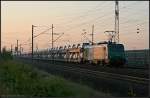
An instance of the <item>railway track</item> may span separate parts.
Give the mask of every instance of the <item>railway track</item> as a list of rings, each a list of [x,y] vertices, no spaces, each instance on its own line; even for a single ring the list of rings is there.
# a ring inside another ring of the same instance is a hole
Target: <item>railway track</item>
[[[63,69],[65,71],[69,71],[80,74],[86,74],[84,75],[89,76],[95,78],[103,78],[101,77],[106,78],[116,79],[120,80],[132,82],[141,84],[148,85],[149,79],[145,78],[136,77],[127,75],[122,75],[113,73],[105,72],[96,71],[83,68],[79,68],[71,66],[64,66],[60,68]],[[55,65],[55,67],[59,67],[62,65]]]
[[[94,85],[94,88],[99,89],[99,88],[108,89],[110,90],[111,88],[111,91],[116,93],[117,91],[121,93],[127,93],[124,95],[127,95],[129,89],[132,88],[138,97],[139,96],[144,96],[148,95],[148,87],[149,79],[126,75],[117,74],[113,73],[105,72],[96,71],[83,68],[76,67],[70,66],[64,66],[57,64],[51,64],[47,62],[39,60],[32,60],[34,61],[27,59],[29,60],[25,60],[25,62],[28,61],[33,64],[40,69],[44,70],[51,73],[51,72],[55,74],[61,74],[59,75],[65,74],[63,75],[67,77],[72,77],[76,80],[77,78],[86,79],[85,81],[91,82],[93,83],[92,86]]]
[[[58,64],[63,66],[67,66],[81,68],[87,69],[95,71],[104,72],[117,74],[130,76],[135,77],[146,78],[148,79],[149,77],[148,70],[142,69],[125,68],[116,68],[104,66],[95,65],[85,64],[73,63],[63,62],[59,61],[53,62],[52,61],[48,59],[44,59],[34,58],[34,60],[38,60],[51,63]]]
[[[64,69],[68,71],[69,70],[70,72],[70,70],[76,73],[85,74],[88,76],[96,78],[100,78],[99,77],[101,78],[102,77],[111,79],[109,78],[113,79],[116,79],[126,81],[128,81],[141,84],[148,85],[149,79],[136,77],[125,75],[116,74],[112,73],[104,72],[95,71],[86,69],[71,67],[66,67],[65,65]]]

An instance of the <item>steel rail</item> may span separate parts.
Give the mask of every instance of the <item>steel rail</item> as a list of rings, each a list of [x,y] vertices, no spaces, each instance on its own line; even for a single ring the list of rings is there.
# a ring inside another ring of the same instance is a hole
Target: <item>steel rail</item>
[[[63,66],[63,69],[67,70],[71,70],[73,72],[82,74],[90,76],[97,78],[103,78],[101,77],[106,78],[108,78],[122,80],[136,83],[148,85],[149,81],[149,79],[136,77],[125,75],[116,74],[112,73],[104,72],[95,71],[87,69],[73,67]]]
[[[55,69],[57,66],[57,68],[62,70],[63,68],[63,71],[67,71],[71,72],[70,71],[74,73],[81,74],[83,74],[90,77],[97,78],[104,78],[108,79],[108,78],[110,79],[121,80],[130,82],[135,83],[147,85],[149,84],[149,79],[145,78],[138,77],[126,75],[123,75],[114,73],[106,72],[91,70],[83,68],[81,68],[70,66],[65,66],[55,65]],[[49,59],[34,58],[34,60],[36,60],[49,61]]]

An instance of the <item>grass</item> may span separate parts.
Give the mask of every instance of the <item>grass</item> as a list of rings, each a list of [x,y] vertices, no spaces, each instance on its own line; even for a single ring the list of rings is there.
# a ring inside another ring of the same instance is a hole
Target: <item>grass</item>
[[[97,92],[94,90],[86,86],[82,86],[78,84],[73,83],[60,77],[52,75],[37,69],[29,65],[21,63],[22,62],[16,62],[12,60],[6,60],[8,61],[2,60],[0,62],[0,95],[16,95],[35,96],[40,96],[63,97],[69,96],[82,97],[97,96],[101,96],[105,95],[105,94]]]

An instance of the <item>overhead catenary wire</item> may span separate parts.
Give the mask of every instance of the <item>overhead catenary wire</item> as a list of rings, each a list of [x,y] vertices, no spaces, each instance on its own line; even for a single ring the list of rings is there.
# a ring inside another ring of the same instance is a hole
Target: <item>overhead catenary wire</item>
[[[124,7],[125,6],[121,7],[124,8]],[[136,3],[137,3],[137,2],[136,1]],[[135,4],[135,3],[134,2],[134,4]],[[110,7],[110,6],[109,5],[109,7]],[[109,14],[108,15],[109,17]],[[78,18],[78,20],[79,20],[79,19]],[[73,21],[74,21],[74,20],[73,19]],[[63,24],[64,26],[64,23]]]
[[[139,2],[132,3],[128,6],[138,3]],[[125,6],[121,7],[121,10],[122,8],[129,8]],[[98,9],[99,12],[101,9]],[[83,16],[85,15],[82,16],[81,14],[82,18],[84,18]],[[100,6],[100,7],[103,7],[103,6]],[[73,20],[74,21],[74,19]],[[110,2],[111,3],[111,2]],[[110,7],[110,6],[109,6]],[[77,18],[78,18],[78,17]],[[79,20],[79,19],[78,19]],[[69,23],[69,22],[68,22]],[[64,24],[64,23],[63,23]]]
[[[80,23],[74,26],[75,27],[71,27],[67,29],[66,30],[67,33],[68,31],[76,28],[86,24],[95,20],[105,17],[105,15],[98,17],[95,19],[93,19],[87,22]]]
[[[107,17],[104,16],[104,18],[99,18],[99,20],[102,20],[103,19],[103,22],[102,21],[97,21],[98,19],[97,20],[96,19],[93,22],[95,23],[95,22],[98,23],[98,22],[101,22],[99,24],[102,23],[104,27],[106,26],[106,27],[112,25],[108,23],[108,24],[105,23],[105,20],[107,20],[108,19],[108,16],[107,15],[111,16],[111,15],[107,14],[106,16],[107,16]],[[88,22],[87,22],[84,20],[85,22],[82,22],[81,25],[80,24],[77,24],[77,25],[73,26],[70,29],[68,28],[66,31],[66,32],[69,32],[70,30],[72,30],[72,29],[76,29],[77,27],[81,27],[82,28],[81,26],[89,24],[92,20]],[[128,6],[126,7],[126,6],[123,8],[123,11],[124,9],[127,10],[127,8],[132,8],[132,6],[128,7]],[[84,18],[84,15],[80,15],[81,17],[81,19]],[[129,22],[127,21],[127,22],[125,21],[126,23],[124,23],[124,25],[128,24]],[[92,15],[90,14],[91,12],[88,13],[89,17]],[[37,37],[42,34],[39,34],[34,37]],[[85,12],[85,17],[87,17]],[[134,23],[136,24],[136,22],[133,22]],[[123,24],[121,23],[122,26]],[[92,9],[90,9],[92,11]],[[105,24],[103,24],[104,22]],[[124,28],[125,26],[123,26]],[[64,27],[66,24],[65,24]],[[98,10],[96,12],[98,11]],[[94,11],[92,13],[94,12]],[[106,18],[104,19],[104,18]],[[97,27],[99,27],[97,26]],[[127,27],[129,27],[127,26]],[[134,3],[133,3],[134,4]],[[135,4],[136,4],[136,3]],[[98,5],[97,5],[98,6]],[[100,7],[101,7],[101,6]],[[94,9],[93,9],[94,10]],[[127,11],[126,11],[127,12]],[[125,15],[126,16],[126,15]],[[83,16],[83,17],[82,17]],[[83,21],[83,20],[82,20]],[[132,23],[132,22],[131,22]],[[72,23],[71,23],[72,24]],[[68,25],[68,24],[67,24]],[[96,25],[97,25],[97,24]],[[131,24],[130,24],[131,25]],[[44,33],[43,33],[44,34]]]
[[[85,23],[80,23],[80,24],[74,27],[72,27],[66,30],[68,31],[73,29],[79,26],[81,26],[87,23],[89,23],[87,22],[83,22]],[[103,17],[107,16],[106,15],[102,15],[104,16],[101,16],[97,18],[90,21],[89,22],[90,22],[93,21],[100,19]],[[123,7],[122,6],[122,8],[123,8]]]
[[[36,35],[32,38],[35,38],[43,34],[53,28],[48,28],[48,29],[42,32],[37,35]]]
[[[64,24],[69,24],[73,22],[75,21],[73,20],[81,20],[79,19],[84,18],[88,16],[89,14],[90,13],[91,13],[102,10],[103,9],[96,9],[96,10],[94,9],[100,7],[98,6],[102,7],[108,3],[104,3],[104,4],[100,6],[99,4],[92,9],[87,10],[89,11],[84,12],[84,14],[83,14],[71,19],[71,20],[68,21],[63,23]],[[56,24],[59,25],[61,24]],[[111,3],[110,1],[109,3]],[[93,12],[93,10],[94,10],[94,11]]]

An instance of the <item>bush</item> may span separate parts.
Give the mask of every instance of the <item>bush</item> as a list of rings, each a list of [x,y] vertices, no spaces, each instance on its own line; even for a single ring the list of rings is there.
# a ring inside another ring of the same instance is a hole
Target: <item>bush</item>
[[[3,86],[0,90],[0,95],[3,94],[3,95],[7,94],[10,95],[14,95],[37,96],[41,96],[45,97],[49,96],[54,97],[59,97],[74,96],[85,97],[87,96],[100,95],[93,90],[85,86],[86,87],[79,85],[75,84],[60,77],[57,77],[42,71],[37,69],[30,65],[24,64],[20,62],[16,62],[12,60],[8,60],[7,62],[5,61],[1,61],[0,68],[0,84],[4,85]],[[2,93],[1,91],[2,89],[3,91]]]
[[[11,51],[6,50],[5,46],[2,50],[2,53],[0,55],[0,60],[8,60],[13,59],[13,57]]]

